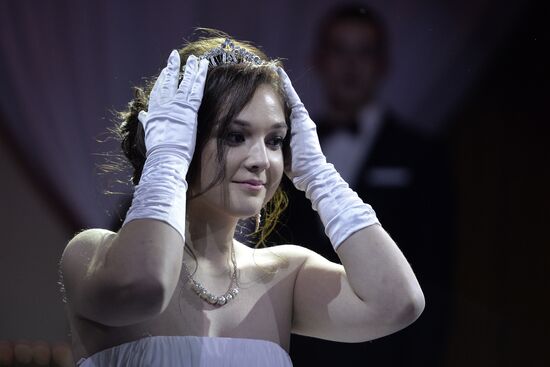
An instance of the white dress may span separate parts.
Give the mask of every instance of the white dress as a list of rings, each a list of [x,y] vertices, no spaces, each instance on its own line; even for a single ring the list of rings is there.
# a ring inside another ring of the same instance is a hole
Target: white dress
[[[197,336],[150,336],[115,346],[98,352],[86,358],[81,358],[75,365],[79,367],[132,366],[167,366],[198,367],[211,366],[222,367],[245,366],[280,367],[293,367],[289,354],[278,344],[267,340],[243,338]]]

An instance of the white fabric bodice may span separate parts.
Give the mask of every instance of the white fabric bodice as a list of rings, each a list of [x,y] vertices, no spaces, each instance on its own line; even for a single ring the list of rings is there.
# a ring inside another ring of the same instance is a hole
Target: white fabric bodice
[[[251,366],[276,367],[293,367],[289,354],[280,345],[271,341],[258,339],[202,336],[150,336],[115,346],[98,352],[86,358],[82,358],[75,364],[79,367],[132,366],[138,367],[145,366],[166,366],[199,367],[207,366],[228,367],[238,366],[242,367]]]

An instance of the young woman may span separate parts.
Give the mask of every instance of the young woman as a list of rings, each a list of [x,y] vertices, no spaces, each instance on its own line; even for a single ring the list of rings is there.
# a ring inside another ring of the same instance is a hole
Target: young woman
[[[417,320],[424,307],[423,293],[409,264],[390,236],[384,231],[371,207],[359,199],[325,158],[319,145],[315,127],[279,61],[269,59],[258,49],[250,44],[212,36],[192,42],[170,54],[167,64],[152,86],[138,90],[119,126],[124,154],[133,166],[135,190],[131,206],[118,233],[92,228],[78,233],[68,244],[60,261],[75,356],[79,366],[207,366],[292,366],[288,353],[291,333],[344,342],[364,342],[396,332]],[[279,187],[284,173],[311,200],[343,265],[333,263],[307,248],[289,244],[255,249],[233,239],[240,219],[255,217],[258,231],[264,238],[284,206],[284,196]]]

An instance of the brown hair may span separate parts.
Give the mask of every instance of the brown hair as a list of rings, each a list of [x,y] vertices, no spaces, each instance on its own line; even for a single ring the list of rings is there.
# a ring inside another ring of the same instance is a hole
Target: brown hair
[[[225,64],[210,68],[206,79],[204,93],[198,113],[197,135],[194,157],[200,157],[205,144],[215,134],[217,141],[217,151],[218,173],[216,179],[204,190],[206,191],[224,179],[224,166],[226,150],[224,138],[228,131],[230,123],[251,99],[259,86],[265,84],[272,86],[283,102],[286,122],[290,117],[290,112],[284,98],[284,92],[278,75],[271,66],[283,66],[279,59],[271,60],[259,49],[248,42],[233,40],[234,44],[260,57],[265,63],[259,66],[246,62],[234,64]],[[143,128],[137,117],[141,110],[147,110],[149,95],[157,76],[146,80],[144,87],[134,86],[134,99],[129,102],[125,110],[115,112],[116,123],[114,128],[109,129],[119,142],[126,161],[130,163],[133,169],[130,181],[135,185],[139,183],[146,157]],[[263,224],[258,231],[250,235],[259,239],[254,247],[265,246],[266,240],[277,224],[279,217],[289,202],[280,185],[274,195],[262,211]],[[179,51],[182,69],[189,55],[199,56],[220,45],[227,38],[231,38],[225,33],[210,29],[198,28],[207,35],[200,37],[195,41],[187,42]],[[200,159],[192,159],[187,176],[189,184],[197,179],[201,170]],[[283,151],[285,163],[289,161],[289,132],[283,142]],[[113,161],[106,165],[102,165],[104,171],[112,171],[120,168],[122,162],[119,158],[118,163]],[[197,192],[193,197],[202,194]]]

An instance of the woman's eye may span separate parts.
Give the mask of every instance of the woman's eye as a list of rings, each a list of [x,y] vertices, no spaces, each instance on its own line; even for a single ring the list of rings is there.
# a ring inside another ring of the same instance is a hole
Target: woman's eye
[[[284,138],[283,137],[277,136],[278,137],[274,137],[269,140],[269,144],[278,148],[282,147],[283,145]]]
[[[231,132],[226,135],[225,140],[228,143],[233,145],[238,144],[244,142],[245,139],[243,134],[241,133],[235,132]]]

